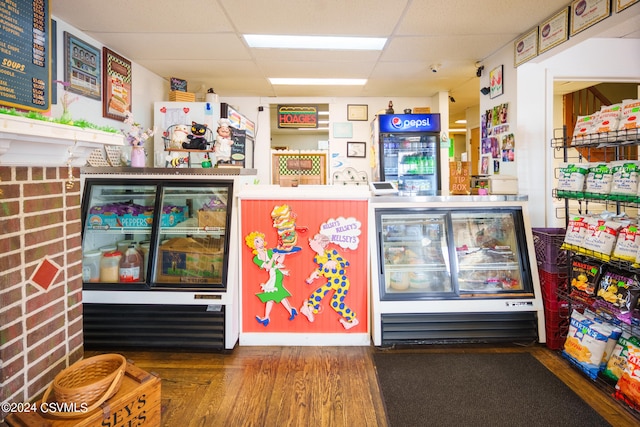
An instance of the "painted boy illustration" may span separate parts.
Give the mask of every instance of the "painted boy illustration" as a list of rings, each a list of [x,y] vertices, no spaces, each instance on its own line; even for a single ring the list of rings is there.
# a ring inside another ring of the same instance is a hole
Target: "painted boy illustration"
[[[346,305],[345,300],[349,290],[350,284],[345,272],[350,263],[342,257],[336,249],[326,250],[330,242],[330,238],[322,234],[316,234],[309,242],[311,249],[315,251],[314,262],[319,266],[310,275],[306,280],[306,284],[310,284],[315,280],[323,276],[327,282],[317,288],[302,305],[300,312],[305,315],[310,322],[314,322],[314,314],[318,313],[321,307],[322,299],[333,290],[330,302],[331,308],[337,312],[341,317],[339,321],[347,330],[359,324],[356,314]]]

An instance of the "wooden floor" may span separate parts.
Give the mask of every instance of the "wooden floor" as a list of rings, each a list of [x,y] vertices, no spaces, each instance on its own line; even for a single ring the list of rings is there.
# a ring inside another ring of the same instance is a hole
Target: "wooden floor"
[[[201,353],[124,351],[120,352],[142,369],[155,373],[162,378],[162,426],[170,427],[179,426],[349,426],[388,426],[371,355],[376,351],[414,352],[530,352],[614,426],[627,426],[640,425],[638,419],[586,377],[570,366],[558,354],[541,345],[528,346],[427,346],[398,349],[383,349],[372,347],[239,347],[223,353]],[[85,356],[89,357],[100,352],[86,352]],[[580,414],[576,414],[578,426]]]

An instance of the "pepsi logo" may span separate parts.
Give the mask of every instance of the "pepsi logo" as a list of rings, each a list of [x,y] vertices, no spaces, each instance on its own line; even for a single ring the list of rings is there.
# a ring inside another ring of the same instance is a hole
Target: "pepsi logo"
[[[391,125],[395,128],[398,129],[402,128],[402,120],[398,117],[393,117],[391,121]]]

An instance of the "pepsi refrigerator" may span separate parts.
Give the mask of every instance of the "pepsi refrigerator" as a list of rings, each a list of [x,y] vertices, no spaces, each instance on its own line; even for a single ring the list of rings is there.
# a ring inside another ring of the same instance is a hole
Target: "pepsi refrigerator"
[[[431,195],[438,195],[441,189],[440,134],[440,114],[379,114],[374,121],[374,134],[375,142],[379,155],[377,176],[379,180],[391,182],[397,185],[400,195],[416,196]]]

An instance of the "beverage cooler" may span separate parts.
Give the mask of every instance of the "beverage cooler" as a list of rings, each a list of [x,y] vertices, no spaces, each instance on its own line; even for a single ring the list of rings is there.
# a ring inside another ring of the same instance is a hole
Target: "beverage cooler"
[[[375,236],[370,237],[372,257],[372,331],[375,345],[481,342],[545,342],[544,315],[531,232],[526,206],[526,199],[516,196],[495,196],[487,197],[469,196],[435,197],[376,197],[372,200],[370,224],[375,224]]]
[[[120,349],[125,347],[167,349],[185,348],[198,349],[232,348],[238,339],[237,303],[237,261],[228,255],[237,251],[237,229],[234,197],[239,183],[243,181],[242,169],[237,169],[236,175],[208,174],[181,173],[161,174],[101,174],[83,173],[82,220],[84,344],[87,349]]]
[[[441,189],[440,144],[440,114],[392,114],[390,115],[379,115],[374,122],[374,133],[375,143],[379,154],[378,175],[379,180],[391,182],[397,185],[400,194],[410,196],[438,195]]]

